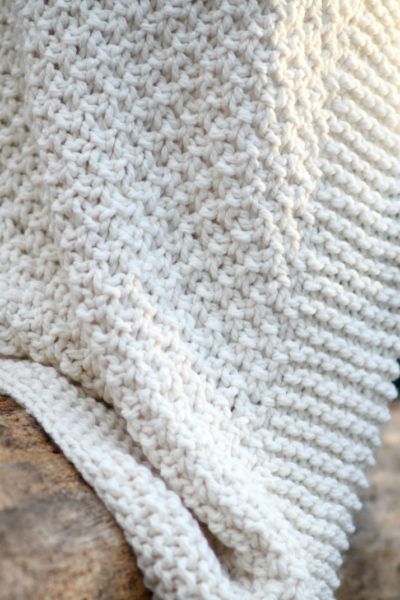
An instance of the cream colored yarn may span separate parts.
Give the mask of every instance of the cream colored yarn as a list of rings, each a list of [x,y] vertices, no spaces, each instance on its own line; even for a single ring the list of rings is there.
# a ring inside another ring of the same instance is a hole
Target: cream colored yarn
[[[388,419],[388,401],[394,398],[400,348],[400,4],[393,0],[248,0],[103,0],[3,1],[0,10],[0,388],[23,404],[40,422],[101,497],[124,530],[155,598],[222,600],[329,600],[338,584],[337,573],[352,530],[352,511],[360,506],[357,496],[380,440],[380,424]]]

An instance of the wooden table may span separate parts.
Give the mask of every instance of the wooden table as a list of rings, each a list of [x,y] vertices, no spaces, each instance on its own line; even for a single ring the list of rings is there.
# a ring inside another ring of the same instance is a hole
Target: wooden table
[[[133,554],[116,523],[97,497],[33,419],[11,399],[0,396],[0,600],[144,600],[152,597],[145,588]],[[385,447],[380,451],[378,466],[370,476],[371,486],[366,495],[366,505],[357,518],[359,530],[352,540],[352,547],[347,556],[343,570],[343,584],[338,594],[338,600],[400,600],[400,404],[393,407],[393,420],[384,433]]]

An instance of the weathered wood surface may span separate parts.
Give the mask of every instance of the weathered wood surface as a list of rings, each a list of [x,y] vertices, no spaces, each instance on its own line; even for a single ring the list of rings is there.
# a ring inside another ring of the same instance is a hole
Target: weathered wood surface
[[[0,600],[143,600],[151,598],[151,594],[145,589],[133,555],[120,530],[102,503],[32,418],[11,399],[0,398]],[[384,445],[379,454],[377,467],[370,474],[371,488],[366,492],[364,509],[357,517],[358,531],[353,538],[342,572],[343,583],[338,593],[338,600],[400,600],[400,404],[393,406],[393,419],[384,432]]]
[[[119,528],[100,500],[32,418],[11,399],[0,398],[0,600],[126,600],[143,600],[151,598],[151,594],[145,589],[132,552]]]
[[[400,401],[396,401],[392,406],[392,420],[383,430],[383,446],[379,449],[377,464],[369,474],[370,487],[363,495],[364,504],[363,508],[356,516],[356,524],[358,528],[351,540],[351,547],[346,555],[342,571],[342,584],[337,596],[337,600],[400,600]]]

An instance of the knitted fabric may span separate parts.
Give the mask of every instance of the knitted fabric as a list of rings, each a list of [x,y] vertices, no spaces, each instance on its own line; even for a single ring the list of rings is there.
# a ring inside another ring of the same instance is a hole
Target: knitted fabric
[[[400,6],[396,0],[216,0],[212,2],[197,0],[2,0],[0,11],[0,388],[23,404],[40,422],[114,514],[134,550],[145,581],[158,599],[253,600],[332,600],[339,566],[353,528],[352,515],[380,439],[380,426],[388,417],[388,402],[394,398],[400,348],[400,35]]]

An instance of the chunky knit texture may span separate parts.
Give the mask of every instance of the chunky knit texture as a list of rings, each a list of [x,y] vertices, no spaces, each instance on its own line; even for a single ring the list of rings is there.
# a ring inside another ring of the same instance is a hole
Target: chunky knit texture
[[[250,600],[330,600],[338,583],[337,572],[352,529],[352,514],[380,439],[380,426],[388,417],[388,401],[394,398],[400,348],[400,6],[397,0],[217,0],[212,2],[179,0],[3,0],[1,7],[0,58],[0,389],[19,400],[41,423],[112,511],[135,551],[147,584],[159,599]]]

